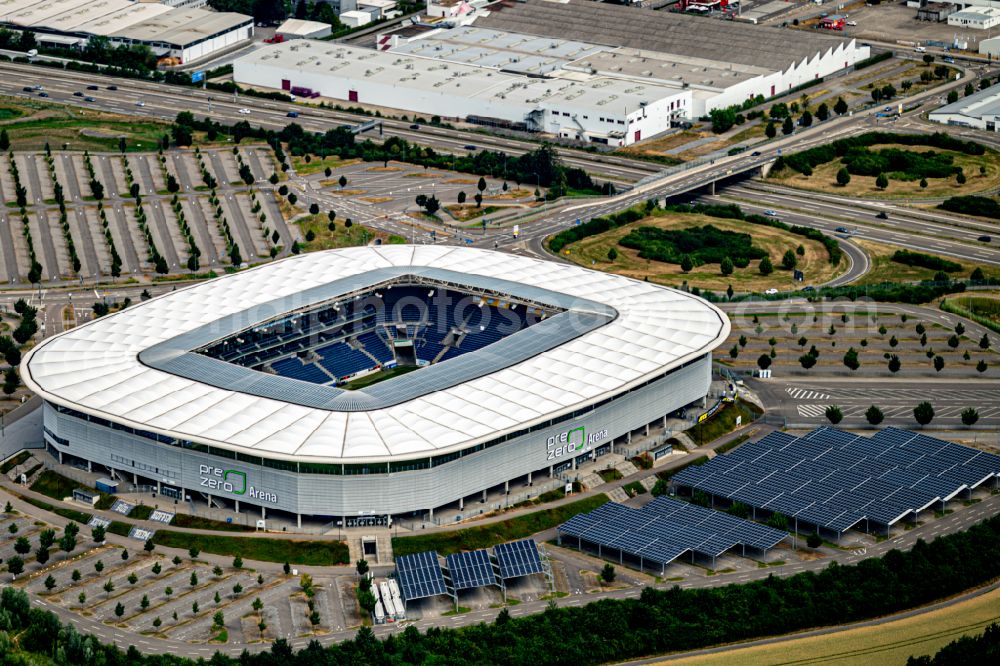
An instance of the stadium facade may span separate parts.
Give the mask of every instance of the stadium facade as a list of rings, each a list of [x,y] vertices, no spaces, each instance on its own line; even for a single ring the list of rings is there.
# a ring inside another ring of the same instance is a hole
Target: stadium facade
[[[47,339],[28,353],[20,366],[27,385],[44,399],[44,439],[49,450],[60,459],[177,497],[192,496],[237,509],[315,517],[402,516],[463,504],[489,490],[552,476],[623,444],[677,410],[704,400],[711,382],[711,351],[727,337],[731,326],[722,311],[690,294],[626,278],[546,261],[469,248],[429,246],[388,246],[333,250],[283,260],[166,294]]]

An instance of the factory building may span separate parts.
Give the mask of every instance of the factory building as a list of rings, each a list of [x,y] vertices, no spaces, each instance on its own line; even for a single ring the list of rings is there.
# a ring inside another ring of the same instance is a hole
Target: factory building
[[[183,63],[199,60],[253,38],[253,17],[231,12],[216,12],[198,8],[195,3],[136,2],[129,0],[0,0],[0,26],[16,30],[31,30],[40,44],[82,49],[92,36],[106,37],[114,45],[146,45],[158,56],[174,58]]]
[[[300,40],[259,49],[233,63],[236,83],[275,89],[307,88],[327,98],[426,115],[438,115],[616,146],[627,145],[670,129],[672,121],[689,117],[692,99],[690,90],[580,73],[572,77],[554,78],[533,77],[467,64],[308,40]]]

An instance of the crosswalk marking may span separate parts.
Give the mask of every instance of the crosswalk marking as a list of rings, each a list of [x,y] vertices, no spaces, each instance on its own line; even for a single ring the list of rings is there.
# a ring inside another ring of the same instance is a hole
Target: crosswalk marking
[[[808,404],[800,404],[795,406],[800,417],[801,416],[814,418],[824,416],[828,405]]]
[[[831,395],[822,393],[818,391],[808,389],[791,387],[787,387],[786,391],[793,399],[810,400],[829,400]]]

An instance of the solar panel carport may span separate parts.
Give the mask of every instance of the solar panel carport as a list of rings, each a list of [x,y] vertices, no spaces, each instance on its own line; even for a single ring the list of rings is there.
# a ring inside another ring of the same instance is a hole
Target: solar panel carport
[[[756,442],[746,444],[726,455],[718,457],[699,467],[688,467],[672,479],[675,489],[697,490],[723,500],[748,505],[756,518],[758,511],[783,514],[789,518],[797,534],[801,523],[833,533],[838,540],[843,532],[860,525],[889,527],[905,519],[916,519],[918,513],[992,481],[995,488],[1000,473],[1000,457],[918,433],[888,428],[869,438],[823,427],[798,438],[777,431]]]
[[[650,564],[658,565],[661,574],[666,566],[686,554],[711,558],[714,567],[716,558],[736,546],[741,546],[744,556],[748,546],[765,553],[788,536],[785,532],[667,497],[659,497],[639,510],[614,503],[608,503],[589,513],[576,515],[557,529],[560,545],[564,538],[582,549],[588,547],[596,550],[599,556],[617,556],[619,564],[636,563],[641,570]]]

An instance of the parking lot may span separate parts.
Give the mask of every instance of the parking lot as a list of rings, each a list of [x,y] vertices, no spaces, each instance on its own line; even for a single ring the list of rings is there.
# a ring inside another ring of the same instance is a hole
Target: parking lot
[[[86,154],[54,151],[52,171],[48,168],[44,154],[16,153],[13,161],[26,195],[27,235],[17,203],[17,185],[9,161],[0,159],[0,245],[0,280],[7,284],[26,283],[30,268],[29,241],[42,268],[42,281],[82,279],[108,281],[119,276],[146,280],[157,275],[151,244],[166,262],[166,273],[175,274],[223,270],[231,262],[230,241],[223,222],[228,222],[233,244],[238,245],[242,262],[254,263],[282,255],[296,238],[283,219],[268,179],[275,170],[274,157],[266,146],[241,146],[235,151],[214,148],[200,154],[187,150],[169,151],[162,156],[155,153]],[[63,229],[56,193],[57,182],[65,198],[67,232]],[[91,183],[90,167],[104,195],[98,201]],[[240,166],[245,165],[255,180],[248,186],[241,177]],[[150,232],[148,240],[140,222],[144,215]],[[205,176],[215,181],[215,201]],[[80,268],[75,271],[70,239]],[[188,264],[197,247],[197,262]],[[139,194],[140,215],[133,192]],[[271,240],[275,230],[279,240]]]

